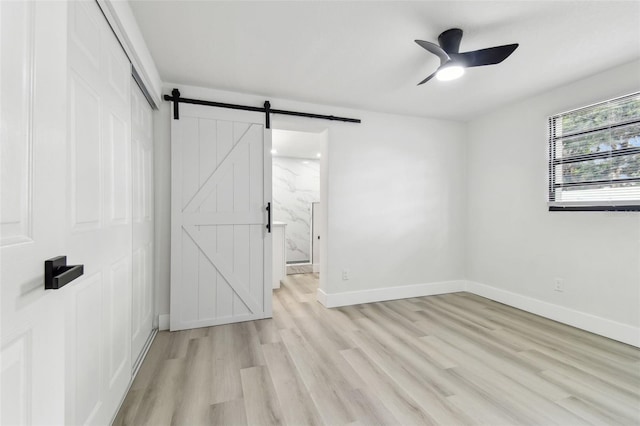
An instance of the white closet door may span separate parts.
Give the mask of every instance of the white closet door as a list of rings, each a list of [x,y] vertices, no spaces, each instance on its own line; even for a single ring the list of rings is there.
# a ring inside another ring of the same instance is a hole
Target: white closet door
[[[154,227],[153,206],[153,140],[152,109],[137,84],[132,79],[131,102],[131,119],[132,135],[131,144],[132,166],[132,228],[133,233],[132,244],[132,304],[131,308],[132,316],[131,330],[132,334],[131,353],[131,361],[134,368],[151,334],[153,326],[153,231]]]
[[[264,114],[253,113],[186,104],[180,104],[180,116],[178,120],[172,119],[172,204],[171,330],[200,327],[271,317],[271,234],[266,232],[267,214],[265,208],[271,197],[271,132],[264,128]]]
[[[64,293],[44,289],[43,271],[45,259],[64,254],[66,226],[66,152],[64,99],[65,95],[66,63],[60,60],[66,50],[66,4],[55,2],[0,2],[0,144],[1,148],[0,161],[0,291],[1,311],[0,425],[65,424],[65,328]]]
[[[131,283],[132,269],[131,254],[132,244],[131,207],[131,128],[130,91],[131,71],[129,62],[95,1],[73,1],[68,3],[69,12],[68,47],[69,76],[68,81],[69,140],[68,159],[69,217],[68,259],[85,265],[83,277],[64,290],[72,297],[67,316],[69,331],[67,353],[67,424],[109,424],[131,379]]]

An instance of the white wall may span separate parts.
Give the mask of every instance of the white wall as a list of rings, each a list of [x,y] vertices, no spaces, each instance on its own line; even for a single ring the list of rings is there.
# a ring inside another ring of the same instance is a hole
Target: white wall
[[[490,113],[468,123],[468,231],[467,276],[472,281],[561,307],[550,311],[559,312],[566,307],[567,318],[574,316],[575,311],[597,317],[592,319],[608,325],[598,331],[607,333],[606,327],[617,325],[607,321],[640,327],[640,214],[619,212],[547,212],[547,119],[549,115],[640,90],[640,60],[539,95]],[[554,278],[564,279],[564,292],[554,292]]]
[[[329,189],[328,228],[329,276],[327,291],[333,293],[457,280],[465,277],[465,227],[466,209],[464,124],[431,119],[373,113],[360,113],[363,123],[357,126],[343,126],[329,133]],[[340,272],[348,268],[351,277],[349,281],[342,281]]]
[[[346,116],[362,119],[362,124],[346,123],[273,115],[273,127],[290,130],[317,131],[327,130],[328,142],[322,149],[321,157],[323,213],[327,231],[321,245],[322,270],[320,287],[327,293],[335,293],[464,279],[466,206],[464,125],[460,123],[339,108],[270,98],[273,108]],[[164,101],[155,116],[156,158],[156,234],[158,250],[159,288],[158,310],[161,315],[169,312],[170,134],[170,104]],[[261,106],[265,97],[176,85],[182,96]],[[342,269],[350,270],[350,280],[342,281]],[[174,86],[167,84],[163,93],[169,93]]]
[[[287,223],[285,239],[287,262],[311,262],[311,202],[320,201],[320,169],[318,160],[294,158],[274,156],[272,160],[272,172],[273,190],[272,194],[273,206],[273,220]]]

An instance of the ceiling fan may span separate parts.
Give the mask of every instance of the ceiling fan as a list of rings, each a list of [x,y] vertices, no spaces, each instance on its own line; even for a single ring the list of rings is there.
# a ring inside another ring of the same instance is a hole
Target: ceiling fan
[[[421,40],[415,40],[416,43],[428,51],[439,57],[440,61],[440,65],[437,70],[419,83],[418,85],[424,84],[435,76],[440,80],[444,81],[451,80],[458,78],[464,73],[464,68],[497,64],[503,61],[512,54],[519,45],[517,43],[460,53],[459,48],[463,33],[462,29],[452,28],[441,33],[438,37],[438,44],[433,43]]]

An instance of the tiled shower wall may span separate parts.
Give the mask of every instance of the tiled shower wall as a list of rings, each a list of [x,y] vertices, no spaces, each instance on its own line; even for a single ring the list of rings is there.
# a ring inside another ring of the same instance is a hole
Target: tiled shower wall
[[[320,201],[319,161],[282,157],[273,157],[273,192],[274,220],[287,223],[285,241],[287,262],[309,262],[311,258],[310,246],[311,206],[312,202]]]

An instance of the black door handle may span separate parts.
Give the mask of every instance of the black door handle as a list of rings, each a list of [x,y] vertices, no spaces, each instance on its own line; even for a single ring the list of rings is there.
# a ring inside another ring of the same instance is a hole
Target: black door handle
[[[266,208],[266,209],[268,216],[268,222],[266,226],[268,233],[271,233],[271,204],[272,203],[268,202]]]
[[[66,256],[57,256],[59,257],[52,258],[45,261],[45,289],[59,289],[80,276],[83,275],[83,265],[67,265],[67,260]]]

